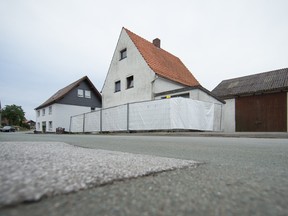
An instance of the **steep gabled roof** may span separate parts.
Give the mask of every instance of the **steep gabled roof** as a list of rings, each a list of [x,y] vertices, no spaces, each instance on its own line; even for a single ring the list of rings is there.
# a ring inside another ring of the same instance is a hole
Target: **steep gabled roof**
[[[63,88],[59,90],[52,96],[47,100],[35,109],[35,110],[40,109],[44,107],[48,106],[54,103],[55,103],[60,100],[71,91],[75,88],[83,81],[87,81],[87,82],[89,85],[94,94],[101,99],[102,98],[101,95],[90,80],[87,76],[85,76],[80,79]]]
[[[276,70],[257,74],[241,77],[222,81],[218,86],[216,86],[212,93],[223,99],[232,98],[239,96],[253,94],[269,92],[280,91],[288,91],[288,68]]]
[[[186,67],[179,58],[162,49],[157,47],[152,43],[146,40],[125,28],[124,29],[128,35],[139,51],[148,65],[157,75],[176,82],[183,84],[187,86],[196,86],[200,85],[200,84],[193,75]]]

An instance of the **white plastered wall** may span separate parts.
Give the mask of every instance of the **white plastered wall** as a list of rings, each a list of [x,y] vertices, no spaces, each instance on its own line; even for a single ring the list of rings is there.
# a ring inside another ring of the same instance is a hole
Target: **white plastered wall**
[[[119,105],[139,101],[152,100],[152,83],[155,77],[155,74],[146,63],[136,47],[124,29],[122,29],[107,75],[102,91],[102,103],[103,108],[105,108]],[[126,89],[126,78],[133,75],[134,79],[134,87],[132,88]],[[127,50],[127,58],[120,60],[120,51],[126,48]],[[115,82],[121,80],[121,91],[115,93]]]
[[[56,132],[56,128],[60,127],[65,128],[65,131],[69,131],[70,121],[70,117],[73,116],[89,112],[91,111],[91,107],[78,106],[72,105],[58,104],[54,104],[50,106],[52,107],[52,112],[53,113],[49,114],[49,106],[45,107],[45,116],[42,116],[42,109],[40,109],[40,115],[38,118],[36,110],[36,129],[38,131],[42,131],[42,122],[46,122],[46,132]],[[52,130],[49,130],[49,121],[52,121]],[[40,129],[38,128],[37,127],[38,121],[40,124]]]
[[[153,89],[153,93],[155,93],[155,94],[167,91],[169,91],[177,89],[184,88],[185,86],[179,83],[174,82],[167,79],[161,77],[157,77],[155,80]],[[157,96],[157,99],[162,98],[161,97],[161,96],[158,98]]]
[[[226,104],[223,107],[222,121],[224,132],[235,132],[236,128],[235,115],[235,99],[229,99],[225,100]]]

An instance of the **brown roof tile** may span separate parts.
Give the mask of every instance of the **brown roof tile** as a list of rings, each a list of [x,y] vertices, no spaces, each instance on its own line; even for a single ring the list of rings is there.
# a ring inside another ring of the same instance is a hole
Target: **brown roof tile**
[[[35,110],[40,109],[44,107],[48,106],[54,103],[55,103],[60,100],[73,89],[79,85],[82,81],[86,80],[89,84],[91,87],[91,88],[98,97],[101,98],[101,95],[90,80],[87,76],[85,76],[80,79],[63,88],[59,90],[47,100],[35,109]]]
[[[179,83],[183,84],[187,86],[196,86],[200,85],[200,84],[193,75],[186,67],[179,58],[162,49],[157,47],[152,43],[130,31],[129,29],[123,28],[127,33],[149,66],[156,74],[160,76]]]

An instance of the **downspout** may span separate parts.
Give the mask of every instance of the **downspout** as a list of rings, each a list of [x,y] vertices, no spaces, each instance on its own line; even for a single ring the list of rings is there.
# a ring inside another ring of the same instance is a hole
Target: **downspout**
[[[154,94],[155,96],[155,85],[154,85],[156,80],[159,78],[155,73],[154,79],[151,81],[151,99],[154,100],[155,98]]]

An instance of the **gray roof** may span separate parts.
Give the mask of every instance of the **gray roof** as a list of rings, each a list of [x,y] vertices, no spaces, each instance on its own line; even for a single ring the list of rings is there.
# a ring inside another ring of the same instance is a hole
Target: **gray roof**
[[[255,94],[272,92],[283,91],[288,91],[288,68],[281,69],[252,75],[236,78],[223,81],[215,87],[212,91],[213,94],[223,99],[234,98],[234,97]]]
[[[87,76],[85,76],[80,79],[63,88],[58,91],[47,100],[35,109],[35,110],[40,109],[44,107],[48,106],[54,103],[55,103],[60,100],[72,90],[78,86],[78,84],[86,80],[94,94],[101,100],[102,100],[102,96],[101,95],[90,80]]]

